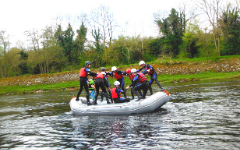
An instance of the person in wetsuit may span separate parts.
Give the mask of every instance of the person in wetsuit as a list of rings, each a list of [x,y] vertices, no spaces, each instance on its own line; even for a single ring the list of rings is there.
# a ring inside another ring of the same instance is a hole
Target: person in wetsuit
[[[137,70],[136,69],[132,69],[131,72],[133,75],[134,73],[134,77],[133,82],[125,89],[129,89],[130,87],[134,87],[133,89],[133,93],[138,96],[138,100],[143,99],[141,98],[145,99],[147,91],[148,91],[149,87],[149,83],[147,79],[143,73],[141,72],[137,72]],[[143,90],[142,98],[141,95],[137,92],[141,90],[142,90]],[[139,84],[139,86],[135,86],[138,82]]]
[[[132,83],[135,76],[133,76],[135,75],[131,73],[131,69],[128,68],[126,71],[127,75],[131,81],[131,83]],[[134,99],[134,95],[133,90],[134,87],[131,87],[131,91],[132,99]],[[142,96],[142,95],[141,91],[138,91],[141,96]],[[136,86],[138,86],[138,81],[137,84]]]
[[[125,91],[124,84],[125,84],[124,80],[124,76],[122,75],[126,75],[126,73],[117,69],[114,65],[111,69],[112,71],[113,72],[108,72],[107,75],[111,75],[110,76],[115,78],[116,80],[120,82],[120,88],[124,91]],[[126,96],[126,92],[124,92],[124,97],[127,98]]]
[[[142,71],[143,69],[143,74],[147,74],[150,75],[151,79],[150,77],[149,84],[150,82],[149,87],[150,92],[151,96],[153,94],[151,84],[152,86],[152,84],[155,80],[155,82],[159,87],[161,92],[162,91],[164,90],[161,85],[159,81],[158,80],[158,76],[156,72],[153,67],[149,64],[146,65],[144,61],[140,61],[139,64],[142,68],[137,71]]]
[[[116,103],[123,103],[128,102],[131,100],[128,98],[121,98],[121,93],[122,93],[126,92],[120,89],[120,82],[119,81],[115,81],[114,84],[114,86],[116,87],[112,88],[111,92],[112,94],[111,93],[112,97],[112,98],[115,104]]]
[[[90,72],[91,63],[90,61],[86,61],[85,64],[85,66],[84,67],[80,69],[79,73],[80,81],[80,88],[76,98],[77,102],[79,99],[79,97],[83,89],[83,86],[86,92],[87,105],[91,105],[90,101],[89,100],[89,95],[88,82],[87,84],[88,78],[87,79],[88,75],[92,76],[96,76],[96,73]]]
[[[94,104],[96,105],[97,103],[97,98],[99,94],[99,87],[101,88],[103,93],[104,93],[104,95],[106,98],[108,104],[110,104],[109,100],[108,99],[108,95],[105,87],[107,87],[107,88],[110,92],[110,87],[108,82],[107,79],[105,71],[106,69],[102,67],[101,70],[101,72],[97,74],[95,82],[96,93],[95,98]]]

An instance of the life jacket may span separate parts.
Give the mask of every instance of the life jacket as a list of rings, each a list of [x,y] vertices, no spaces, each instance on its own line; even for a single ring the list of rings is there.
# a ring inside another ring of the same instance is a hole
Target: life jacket
[[[124,76],[122,75],[120,75],[114,72],[113,73],[113,77],[114,75],[115,79],[119,80],[120,79]]]
[[[133,80],[134,79],[134,75],[132,74],[129,75],[130,80]]]
[[[80,69],[79,74],[80,77],[87,77],[87,74],[85,70],[87,68],[84,67]]]
[[[104,78],[104,74],[100,73],[99,72],[96,78],[100,78],[103,79]]]
[[[150,75],[155,71],[150,71],[149,70],[148,75]],[[145,67],[146,72],[148,69],[146,64]],[[150,68],[149,67],[149,69],[150,69]]]
[[[90,80],[88,86],[89,84],[88,88],[89,86],[89,90],[93,90],[92,85],[94,85],[94,80]]]
[[[147,79],[143,73],[139,72],[138,75],[139,76],[137,80],[139,83],[140,84],[145,81],[147,81]]]
[[[121,92],[118,94],[116,91],[116,87],[111,90],[112,98],[119,98],[121,94]]]

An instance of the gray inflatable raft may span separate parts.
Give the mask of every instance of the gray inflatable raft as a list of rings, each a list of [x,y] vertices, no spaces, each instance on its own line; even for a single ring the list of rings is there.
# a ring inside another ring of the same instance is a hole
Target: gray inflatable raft
[[[106,100],[105,99],[102,103],[100,99],[98,99],[98,104],[96,105],[91,105],[87,106],[86,103],[86,98],[80,97],[79,96],[79,101],[76,101],[76,97],[73,97],[70,102],[70,107],[72,111],[73,114],[78,115],[88,115],[86,116],[95,115],[124,115],[137,114],[153,112],[157,110],[162,106],[168,102],[171,94],[164,90],[163,92],[158,92],[152,95],[138,101],[137,99],[131,100],[130,102],[124,103],[119,103],[107,104]],[[94,102],[91,100],[90,98],[90,102]]]

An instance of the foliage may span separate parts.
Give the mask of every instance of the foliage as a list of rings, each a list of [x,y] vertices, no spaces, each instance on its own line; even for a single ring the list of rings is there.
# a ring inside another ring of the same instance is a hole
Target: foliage
[[[232,8],[231,5],[228,5],[227,9],[223,12],[221,17],[219,20],[219,21],[221,24],[221,26],[223,34],[224,39],[223,48],[221,52],[222,55],[229,55],[240,54],[240,36],[239,38],[240,32],[240,21],[239,10],[236,8]]]
[[[73,54],[73,59],[76,64],[79,64],[80,61],[78,60],[81,60],[80,57],[83,53],[84,51],[84,45],[87,41],[86,34],[87,36],[87,29],[82,21],[82,25],[81,25],[79,30],[77,30],[77,36],[75,40],[74,51],[73,50],[74,56]]]
[[[65,71],[79,70],[79,66],[83,67],[86,60],[92,61],[92,68],[97,68],[105,66],[119,66],[124,65],[131,66],[141,60],[148,62],[153,62],[154,60],[167,59],[174,60],[188,58],[192,59],[205,57],[212,58],[216,58],[210,60],[218,61],[219,49],[222,55],[240,55],[240,26],[239,9],[230,5],[217,14],[219,17],[216,23],[214,17],[212,26],[214,29],[202,28],[197,21],[190,23],[191,19],[186,19],[185,9],[177,11],[173,7],[170,12],[164,17],[155,18],[155,22],[159,28],[160,37],[144,37],[140,35],[132,36],[125,36],[121,35],[114,39],[113,32],[117,26],[114,21],[113,16],[108,7],[103,6],[94,12],[91,21],[93,28],[88,29],[87,24],[82,20],[79,27],[75,32],[69,22],[65,30],[60,23],[57,27],[49,26],[40,31],[35,29],[24,32],[31,44],[29,48],[13,48],[9,50],[9,41],[5,31],[0,31],[1,35],[0,48],[0,77],[13,76],[27,74],[38,74],[53,73]],[[203,0],[204,4],[199,6],[203,9],[210,9],[205,12],[213,11],[215,6],[207,8],[203,7],[208,2]],[[91,32],[90,39],[94,41],[86,39]],[[168,60],[165,65],[171,64]]]
[[[182,38],[183,34],[185,31],[186,22],[185,13],[183,12],[178,12],[173,8],[172,7],[171,12],[167,18],[164,18],[156,20],[155,21],[159,27],[161,32],[165,38],[163,40],[165,41],[163,42],[167,44],[167,50],[169,53],[173,53],[174,57],[175,56],[179,54],[179,47],[182,43]]]

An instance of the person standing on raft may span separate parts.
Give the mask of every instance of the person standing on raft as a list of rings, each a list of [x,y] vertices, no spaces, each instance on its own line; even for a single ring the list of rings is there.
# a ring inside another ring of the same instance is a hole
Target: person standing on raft
[[[129,89],[130,87],[134,87],[133,89],[134,95],[135,93],[138,97],[138,100],[142,99],[142,98],[145,99],[147,91],[148,91],[149,87],[149,83],[147,79],[143,73],[141,72],[137,72],[137,70],[136,69],[132,69],[131,72],[133,75],[134,73],[134,78],[132,84],[125,89]],[[142,90],[143,90],[143,94],[141,98],[141,96],[138,92],[138,91]],[[138,81],[139,85],[140,86],[135,86],[137,83]]]
[[[88,78],[87,79],[88,75],[92,76],[96,76],[97,74],[93,72],[90,72],[91,63],[90,61],[86,61],[85,64],[85,66],[84,67],[80,69],[79,73],[80,81],[80,88],[76,98],[77,102],[79,99],[79,97],[83,89],[83,86],[86,92],[87,105],[91,105],[90,101],[89,100],[89,95],[88,82],[87,84]]]
[[[99,94],[99,87],[101,87],[102,91],[103,92],[105,97],[106,97],[107,103],[110,104],[108,97],[108,95],[105,87],[107,87],[107,88],[110,92],[110,87],[107,79],[105,71],[107,70],[103,67],[101,69],[101,72],[97,74],[95,82],[96,93],[95,98],[94,104],[96,105],[97,103],[97,98]]]
[[[151,79],[150,77],[149,84],[150,82],[149,87],[150,92],[151,96],[153,94],[151,84],[152,86],[152,84],[155,80],[155,82],[159,87],[161,92],[162,91],[164,90],[158,80],[158,76],[156,72],[153,67],[149,64],[146,65],[144,61],[140,61],[139,64],[142,68],[137,71],[145,70],[143,72],[143,74],[147,74],[150,75]]]

